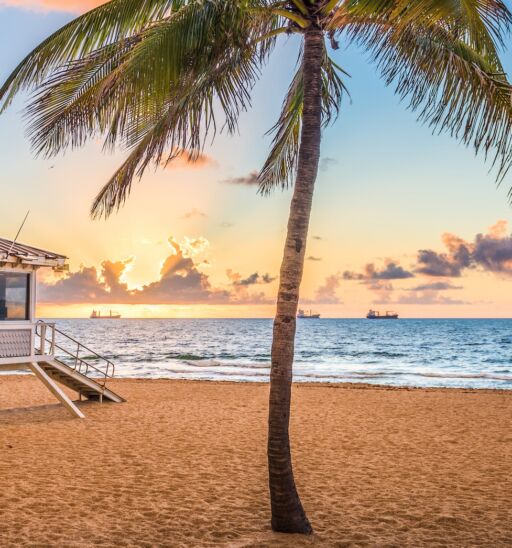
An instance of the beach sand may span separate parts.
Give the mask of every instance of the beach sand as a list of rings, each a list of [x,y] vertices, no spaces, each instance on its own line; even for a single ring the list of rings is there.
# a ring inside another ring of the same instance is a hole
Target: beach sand
[[[329,386],[296,385],[293,394],[292,443],[297,484],[316,533],[310,538],[273,534],[270,530],[266,467],[266,426],[268,385],[159,380],[119,380],[111,387],[129,400],[126,404],[81,403],[87,420],[72,419],[34,377],[0,377],[0,546],[311,546],[388,545],[399,546],[503,546],[512,544],[512,392],[441,389],[399,389],[347,385]]]

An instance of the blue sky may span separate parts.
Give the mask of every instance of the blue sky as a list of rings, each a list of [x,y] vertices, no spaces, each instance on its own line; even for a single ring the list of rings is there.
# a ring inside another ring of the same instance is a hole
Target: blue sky
[[[255,194],[255,189],[223,183],[226,178],[244,176],[263,165],[270,138],[264,136],[276,119],[296,61],[296,42],[292,38],[279,46],[254,91],[253,109],[241,116],[239,136],[222,135],[205,151],[215,164],[204,170],[162,170],[145,176],[126,208],[108,223],[92,223],[87,216],[90,201],[124,156],[122,151],[113,156],[102,155],[100,142],[51,160],[35,159],[24,135],[21,98],[0,118],[1,190],[7,205],[0,219],[0,234],[9,237],[29,207],[33,211],[23,238],[35,244],[53,247],[70,255],[72,270],[82,264],[98,266],[103,259],[119,260],[131,256],[138,257],[126,280],[136,286],[155,277],[166,254],[157,247],[171,235],[178,239],[204,237],[209,241],[208,274],[215,285],[226,283],[225,272],[230,269],[244,276],[256,271],[277,274],[290,194],[278,191],[266,199]],[[364,53],[343,45],[336,55],[337,62],[352,76],[347,82],[352,97],[345,100],[337,123],[325,131],[321,157],[331,159],[328,168],[319,174],[310,233],[323,239],[309,242],[309,251],[323,260],[306,265],[305,294],[311,301],[323,280],[342,271],[360,269],[365,263],[392,260],[410,264],[419,249],[442,249],[441,235],[448,231],[469,241],[501,219],[509,221],[511,210],[506,198],[510,178],[497,190],[489,165],[447,135],[433,136],[381,81]],[[67,13],[0,7],[0,79],[4,79],[29,50],[74,15]],[[350,284],[338,284],[339,302],[333,309],[334,315],[350,314],[371,304],[374,294]],[[485,277],[472,292],[468,290],[468,298],[480,311],[483,302],[491,303],[496,297],[484,291]],[[438,305],[432,313],[465,315],[469,306],[447,310]],[[349,291],[357,295],[353,302],[346,302]],[[265,288],[269,298],[276,285]],[[501,276],[500,283],[506,288],[509,281]],[[200,214],[184,217],[195,208]],[[510,68],[510,55],[504,59]]]

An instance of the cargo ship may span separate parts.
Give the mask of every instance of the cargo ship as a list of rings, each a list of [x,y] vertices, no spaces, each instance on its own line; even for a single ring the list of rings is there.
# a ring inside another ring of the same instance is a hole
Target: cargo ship
[[[366,316],[367,319],[398,319],[399,315],[395,312],[387,311],[383,314],[382,314],[378,311],[373,310],[369,310],[368,314]]]
[[[120,319],[121,315],[117,313],[113,313],[111,309],[109,312],[109,315],[104,315],[102,316],[100,311],[93,310],[90,319]]]
[[[302,319],[319,319],[321,314],[317,313],[313,313],[310,309],[309,313],[304,311],[305,310],[300,309],[297,314],[297,318]]]

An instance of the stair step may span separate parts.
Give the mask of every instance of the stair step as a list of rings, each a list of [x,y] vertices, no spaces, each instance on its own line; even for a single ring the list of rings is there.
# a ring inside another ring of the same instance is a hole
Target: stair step
[[[51,351],[39,353],[45,361],[38,362],[39,371],[44,374],[50,380],[55,381],[89,399],[104,399],[122,403],[124,399],[105,387],[105,381],[113,376],[115,366],[110,360],[101,356],[56,328],[55,324],[51,324],[39,321],[36,328],[36,334],[43,346]],[[71,342],[75,349],[71,352],[61,341],[67,341],[68,348]],[[89,363],[83,357],[85,355],[93,357],[94,363]],[[60,353],[65,361],[61,361],[53,356]]]
[[[103,399],[118,402],[125,400],[106,388],[96,380],[89,377],[71,368],[57,359],[53,362],[41,362],[40,366],[45,371],[48,376],[72,390],[73,390],[90,400],[101,400]]]

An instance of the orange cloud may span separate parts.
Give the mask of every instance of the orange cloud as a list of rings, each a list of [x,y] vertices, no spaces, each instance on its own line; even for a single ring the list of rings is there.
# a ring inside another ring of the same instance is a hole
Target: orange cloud
[[[171,156],[175,156],[169,161],[165,160],[161,162],[162,167],[171,169],[200,168],[208,167],[217,165],[215,160],[211,157],[198,151],[189,151],[182,149],[171,153]]]
[[[85,12],[105,3],[108,0],[0,0],[0,7],[17,7],[30,10],[61,11],[80,13]]]
[[[88,267],[81,265],[77,271],[67,273],[59,279],[40,277],[40,303],[56,305],[61,304],[92,304],[149,305],[246,304],[268,304],[272,303],[263,292],[248,291],[252,286],[272,283],[276,279],[267,274],[262,275],[255,273],[244,279],[237,274],[238,283],[232,283],[225,289],[212,286],[209,276],[201,271],[200,267],[209,265],[204,261],[200,264],[195,257],[207,249],[209,242],[204,237],[192,238],[185,237],[183,242],[178,242],[171,237],[167,240],[172,251],[162,264],[159,278],[140,287],[130,288],[124,279],[125,274],[132,266],[135,259],[131,258],[120,261],[104,260],[99,269],[93,266]]]
[[[200,271],[196,262],[185,254],[179,243],[170,237],[169,242],[172,251],[162,266],[159,279],[146,284],[139,288],[130,289],[123,279],[134,258],[118,261],[105,260],[101,264],[101,268],[81,266],[78,271],[70,272],[53,284],[43,281],[39,284],[40,292],[40,302],[56,304],[78,303],[105,304],[175,304],[230,303],[229,291],[213,288],[207,275]]]
[[[450,253],[454,253],[462,246],[466,245],[466,242],[460,237],[450,233],[444,233],[442,236],[442,240],[444,244]]]
[[[499,220],[498,222],[493,225],[489,228],[489,235],[495,238],[502,238],[506,236],[508,231],[508,221],[504,220]]]
[[[340,286],[341,281],[344,277],[339,273],[337,273],[326,277],[324,284],[317,289],[316,294],[315,302],[319,303],[330,304],[341,304],[341,300],[337,293]]]

